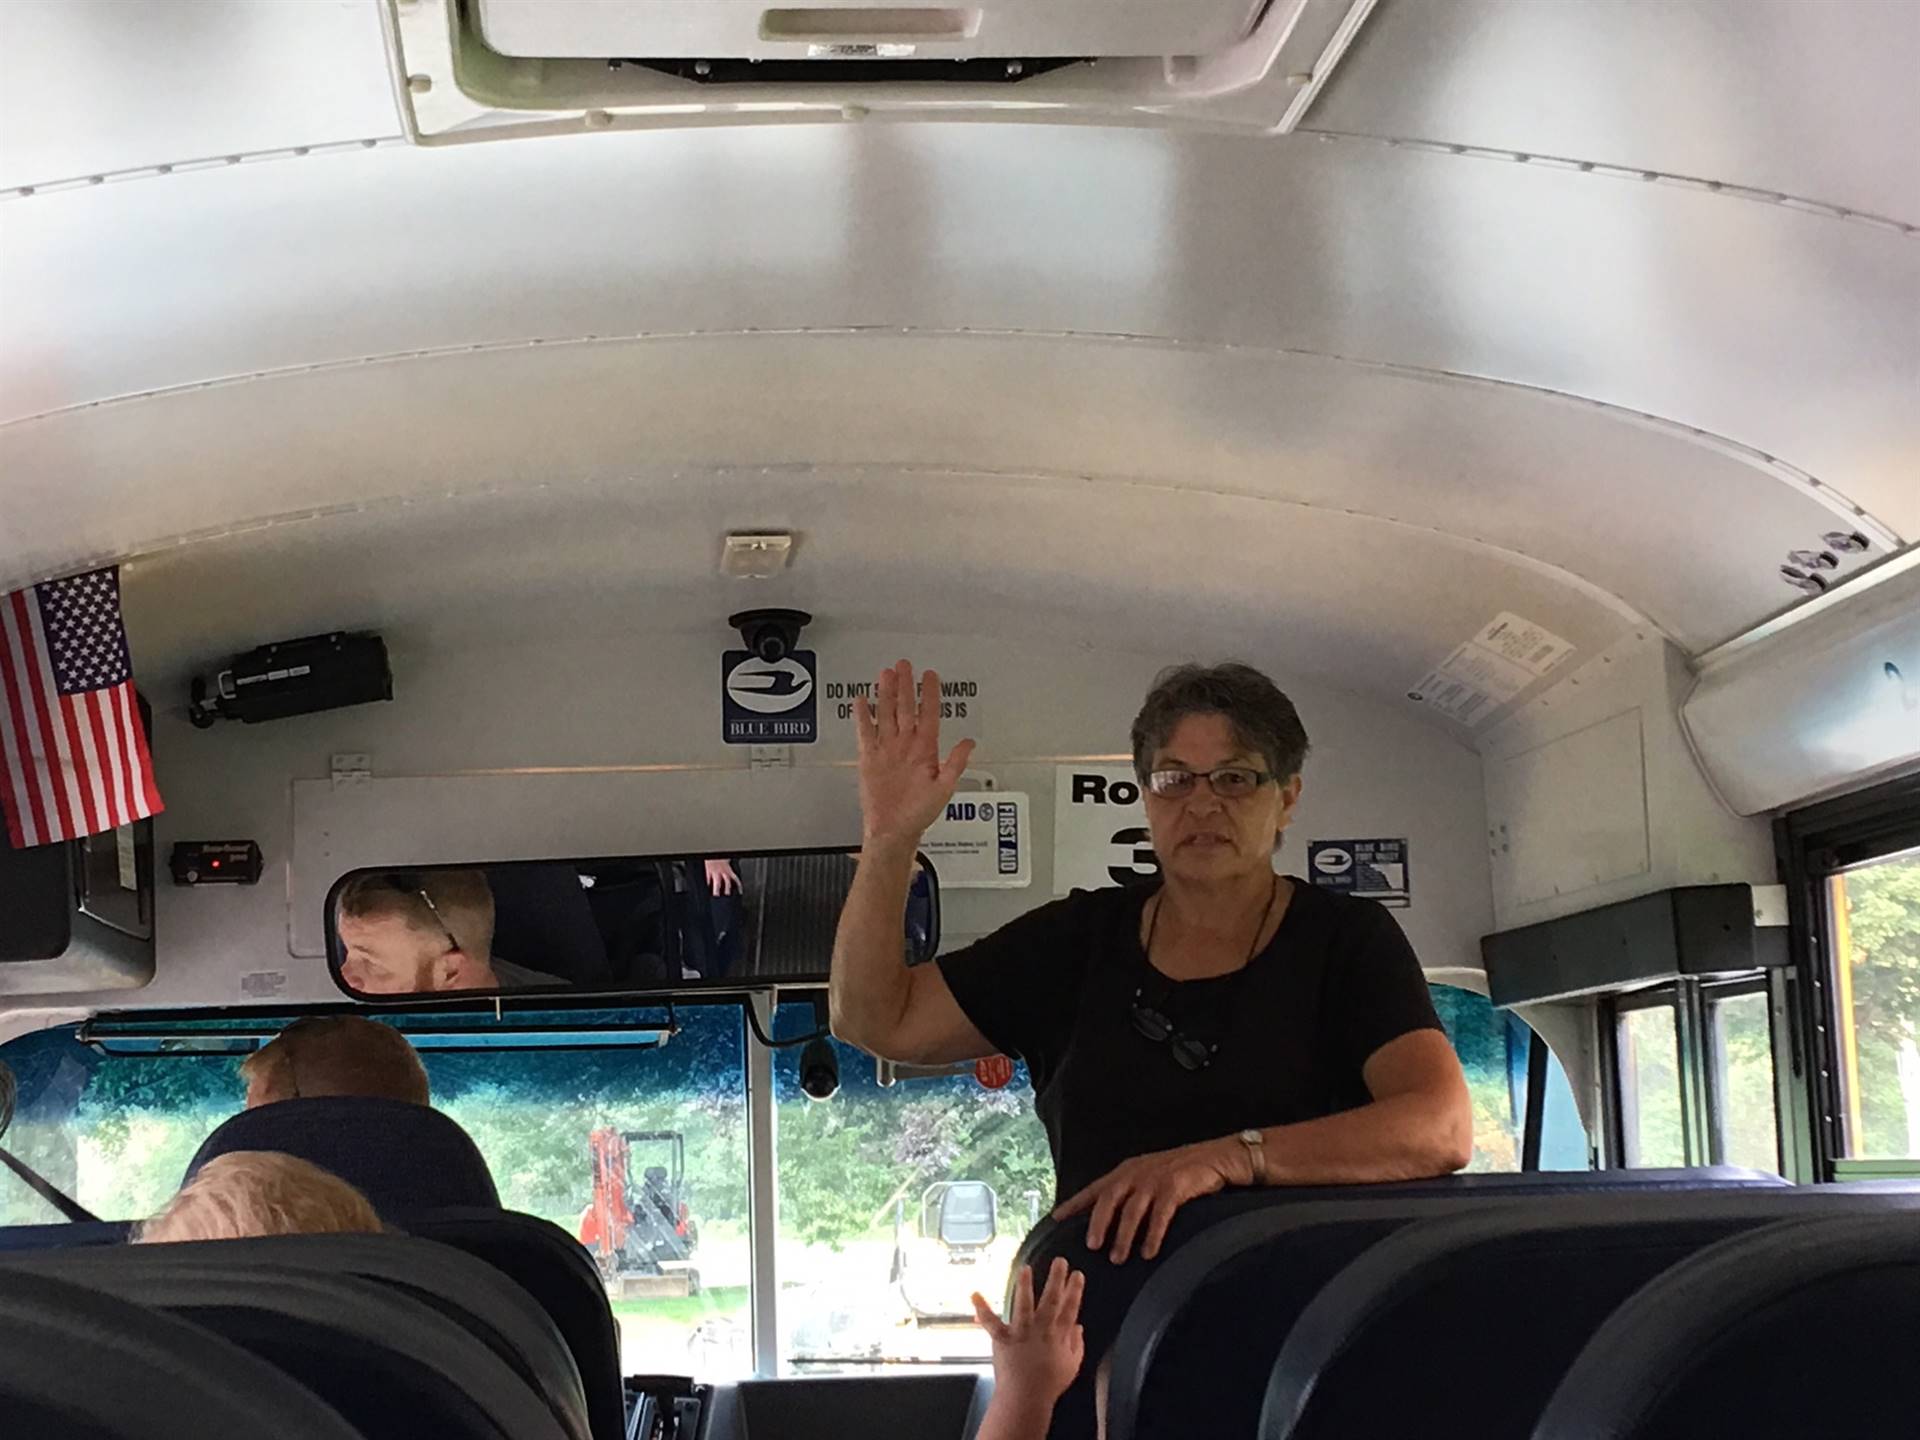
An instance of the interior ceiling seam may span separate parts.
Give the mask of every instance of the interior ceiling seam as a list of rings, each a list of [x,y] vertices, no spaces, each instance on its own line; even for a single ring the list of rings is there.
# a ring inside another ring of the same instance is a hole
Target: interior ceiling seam
[[[1856,224],[1909,238],[1920,237],[1920,224],[1809,197],[1705,177],[1608,162],[1411,137],[1383,136],[1302,126],[1296,132],[1326,142],[1354,143],[1451,157],[1529,165],[1546,170],[1565,171],[1639,183],[1655,183],[1746,202],[1784,207],[1818,218]]]
[[[1707,177],[1574,157],[1464,144],[1418,137],[1382,136],[1302,126],[1291,132],[1327,143],[1350,143],[1450,157],[1518,164],[1609,179],[1659,184],[1729,199],[1790,209],[1817,218],[1858,225],[1909,238],[1920,237],[1920,224],[1809,197]],[[34,181],[0,189],[0,203],[136,180],[147,180],[250,164],[328,156],[403,145],[433,148],[433,144],[402,133],[198,156],[114,170]],[[531,140],[549,137],[489,135],[482,133],[457,137],[465,144],[510,139]],[[1246,135],[1233,127],[1193,125],[1181,129],[1218,135]],[[841,116],[836,108],[808,118],[816,123],[830,123]],[[609,124],[586,120],[583,127],[603,132]],[[733,117],[740,124],[765,118],[749,114]],[[724,122],[702,115],[702,126]],[[1273,141],[1285,136],[1259,137]]]
[[[348,154],[409,143],[404,135],[386,135],[246,151],[227,152],[27,183],[0,189],[0,203],[137,180],[161,178],[281,160]]]
[[[1017,340],[1142,347],[1208,355],[1308,359],[1430,384],[1472,386],[1580,407],[1690,443],[1706,446],[1810,497],[1888,550],[1900,550],[1906,543],[1902,535],[1829,482],[1769,452],[1717,432],[1621,404],[1529,382],[1314,349],[1112,331],[879,325],[717,329],[543,336],[412,349],[264,369],[98,398],[0,420],[0,435],[13,428],[68,415],[289,377],[473,354],[494,354],[578,346],[755,338],[888,338]]]
[[[820,465],[809,462],[680,464],[663,467],[664,478],[679,480],[696,475],[708,479],[737,474],[802,476],[826,470],[838,475],[920,481],[970,479],[1053,488],[1099,486],[1164,492],[1182,498],[1195,496],[1273,506],[1310,513],[1337,514],[1413,533],[1452,547],[1499,560],[1563,586],[1631,625],[1648,628],[1685,650],[1670,629],[1610,589],[1562,565],[1509,546],[1382,513],[1235,488],[1133,476],[1103,475],[1080,471],[986,468],[958,463],[871,461]],[[310,507],[143,542],[129,552],[91,555],[62,566],[57,573],[0,579],[14,588],[113,564],[132,565],[145,558],[238,536],[346,516],[403,510],[427,503],[522,496],[592,488],[606,481],[537,481],[521,485],[438,488],[427,494],[384,497],[324,507]]]

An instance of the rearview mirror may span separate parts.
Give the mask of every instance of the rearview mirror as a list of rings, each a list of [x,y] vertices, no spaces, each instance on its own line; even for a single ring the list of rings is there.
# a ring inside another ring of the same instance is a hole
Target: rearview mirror
[[[357,999],[446,994],[542,993],[649,994],[712,987],[745,989],[825,984],[838,917],[851,885],[858,853],[841,848],[708,856],[666,855],[355,871],[334,884],[327,901],[328,952],[335,981]],[[932,959],[939,942],[938,883],[930,862],[920,858],[903,921],[903,954],[909,966]]]

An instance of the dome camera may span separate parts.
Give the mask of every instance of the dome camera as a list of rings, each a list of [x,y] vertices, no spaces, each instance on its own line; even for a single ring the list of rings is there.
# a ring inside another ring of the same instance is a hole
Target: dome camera
[[[801,631],[813,619],[809,613],[788,609],[756,609],[737,613],[729,617],[728,624],[739,630],[745,647],[763,662],[773,665],[799,647]]]
[[[813,1100],[824,1100],[831,1098],[838,1091],[840,1078],[837,1058],[830,1042],[822,1037],[808,1043],[802,1050],[799,1061],[799,1080],[803,1092]]]

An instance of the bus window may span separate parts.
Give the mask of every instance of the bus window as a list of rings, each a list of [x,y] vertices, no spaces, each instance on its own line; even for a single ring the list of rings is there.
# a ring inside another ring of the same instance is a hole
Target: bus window
[[[1782,1170],[1776,1126],[1776,1094],[1769,998],[1763,984],[1724,992],[1706,991],[1707,1042],[1712,1068],[1711,1142],[1713,1162],[1778,1173]]]
[[[1671,998],[1655,1003],[1621,1007],[1617,1031],[1620,1109],[1625,1164],[1629,1168],[1684,1167],[1687,1163],[1685,1125],[1681,1085],[1676,1008]]]
[[[1516,1016],[1496,1009],[1487,997],[1456,985],[1432,984],[1434,1004],[1465,1071],[1473,1106],[1475,1123],[1474,1150],[1469,1172],[1521,1170],[1527,1098],[1527,1052],[1533,1031]],[[1546,1106],[1544,1113],[1540,1169],[1587,1169],[1589,1162],[1587,1141],[1565,1072],[1557,1058],[1549,1052]]]
[[[1905,853],[1830,877],[1829,889],[1844,1122],[1843,1134],[1847,1158],[1920,1158],[1920,853]]]
[[[973,1321],[970,1297],[976,1290],[997,1303],[1004,1293],[1019,1242],[1053,1202],[1054,1171],[1024,1065],[1015,1065],[1010,1083],[990,1090],[971,1073],[877,1083],[875,1062],[863,1052],[834,1040],[841,1088],[829,1101],[811,1101],[799,1087],[799,1051],[782,1048],[775,1055],[779,1229],[777,1256],[781,1364],[787,1373],[826,1373],[901,1364],[988,1364],[990,1342]],[[779,1014],[779,1034],[803,1033],[812,1007],[789,1004]]]
[[[744,1029],[738,1004],[680,1005],[669,1042],[655,1049],[644,1028],[661,1024],[660,1011],[573,1011],[510,1015],[504,1028],[486,1013],[392,1016],[414,1041],[429,1075],[434,1105],[462,1125],[485,1157],[504,1206],[548,1220],[578,1239],[604,1195],[624,1218],[593,1250],[619,1321],[626,1373],[693,1373],[714,1381],[752,1372],[750,1349],[713,1341],[736,1328],[744,1335],[750,1282]],[[109,1054],[65,1028],[28,1035],[0,1049],[20,1080],[20,1106],[6,1143],[16,1154],[95,1213],[114,1220],[151,1216],[171,1197],[201,1141],[243,1103],[238,1064],[256,1040],[278,1032],[287,1017],[174,1021],[168,1039],[138,1041],[147,1053],[119,1053],[135,1043],[108,1038]],[[62,1217],[27,1187],[0,1171],[0,1224],[57,1223]],[[525,1031],[539,1024],[539,1044]]]
[[[240,1108],[244,1090],[237,1071],[243,1054],[191,1052],[108,1058],[77,1040],[71,1027],[28,1034],[0,1047],[19,1084],[18,1111],[4,1142],[10,1151],[93,1213],[108,1218],[137,1218],[156,1213],[174,1193],[192,1156],[209,1131]],[[0,1173],[0,1225],[59,1223],[66,1217],[14,1176]]]
[[[694,1373],[707,1380],[734,1379],[752,1372],[751,1350],[710,1343],[713,1332],[746,1328],[751,1277],[744,1032],[737,1004],[678,1006],[669,1043],[657,1049],[512,1049],[449,1053],[423,1049],[436,1106],[460,1123],[482,1149],[505,1207],[542,1217],[589,1243],[619,1322],[623,1365],[626,1373]],[[609,1234],[595,1233],[595,1211],[618,1214]],[[576,1022],[610,1018],[598,1012],[570,1012]]]

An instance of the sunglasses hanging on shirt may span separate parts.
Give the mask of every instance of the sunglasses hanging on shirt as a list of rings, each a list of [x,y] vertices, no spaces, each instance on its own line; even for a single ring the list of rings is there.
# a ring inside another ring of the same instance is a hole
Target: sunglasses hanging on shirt
[[[1151,1042],[1167,1044],[1176,1063],[1190,1073],[1206,1069],[1221,1046],[1219,1041],[1208,1041],[1181,1031],[1165,1011],[1177,982],[1167,978],[1157,999],[1148,1001],[1145,986],[1136,987],[1129,1012],[1135,1031]],[[1240,969],[1230,973],[1243,976],[1258,952],[1260,942],[1278,895],[1278,877],[1271,886],[1267,904],[1255,929],[1252,944]],[[1160,914],[1160,906],[1156,903],[1142,952],[1151,970],[1151,947]]]

